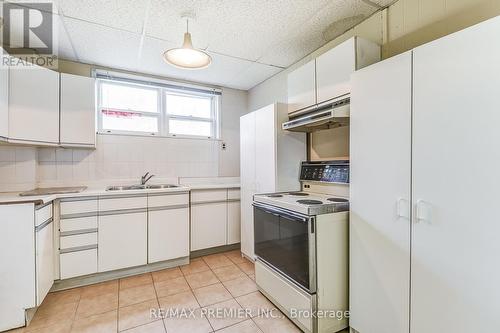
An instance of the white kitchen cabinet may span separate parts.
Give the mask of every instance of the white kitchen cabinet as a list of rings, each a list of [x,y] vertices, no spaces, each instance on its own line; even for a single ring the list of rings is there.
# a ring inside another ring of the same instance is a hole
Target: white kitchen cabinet
[[[317,103],[319,104],[324,102],[350,93],[351,89],[350,78],[351,74],[357,70],[380,61],[380,46],[370,41],[357,37],[352,37],[316,58],[316,85]]]
[[[306,137],[304,133],[294,133],[281,130],[281,125],[287,118],[287,111],[285,106],[281,104],[273,104],[243,116],[240,119],[240,133],[241,137],[240,144],[241,168],[240,172],[241,186],[241,251],[250,258],[254,258],[253,201],[253,194],[260,193],[299,190],[300,185],[298,180],[299,176],[300,162],[306,159]]]
[[[53,222],[52,217],[50,219],[42,223],[36,227],[36,304],[38,307],[42,303],[52,286],[54,281],[54,239]]]
[[[96,138],[95,95],[95,79],[93,78],[62,73],[61,72],[60,79],[60,145],[68,147],[95,147]]]
[[[9,70],[7,66],[0,66],[0,138],[5,140],[8,136],[9,114],[8,116],[9,110],[8,100],[9,94]],[[5,54],[5,52],[0,46],[0,54]]]
[[[412,81],[411,77],[412,53],[409,52],[389,59],[359,71],[352,76],[353,89],[351,94],[350,159],[351,198],[350,207],[350,326],[362,333],[397,333],[409,331],[410,248],[409,218],[411,167],[411,109]]]
[[[152,263],[189,256],[189,194],[179,194],[151,196],[148,197],[148,263]]]
[[[289,73],[287,78],[288,96],[288,112],[291,113],[308,107],[316,104],[316,69],[315,60],[313,60]]]
[[[133,213],[116,213],[112,215],[105,215],[99,216],[98,249],[98,271],[102,272],[147,264],[147,213],[145,208],[144,211]]]
[[[226,245],[227,206],[226,201],[221,201],[219,202],[197,203],[191,203],[191,251]]]
[[[379,71],[368,69],[354,74],[351,113],[351,285],[351,302],[350,325],[360,333],[371,332],[398,333],[402,332],[421,333],[488,331],[500,327],[500,305],[497,294],[500,271],[498,263],[500,225],[496,221],[500,180],[496,177],[500,156],[497,148],[500,137],[497,125],[500,121],[500,104],[496,91],[500,83],[500,46],[491,43],[500,31],[500,18],[495,18],[416,48],[410,63],[408,54],[386,60]]]
[[[25,325],[25,309],[31,308],[35,306],[36,285],[35,278],[35,235],[34,206],[31,202],[24,204],[0,205],[0,214],[1,218],[0,227],[1,228],[0,237],[0,331],[3,331],[23,326]]]
[[[500,102],[498,95],[500,84],[500,45],[496,42],[500,28],[500,16],[425,45],[414,49],[414,86],[412,184],[414,210],[412,235],[411,304],[411,333],[452,332],[456,333],[494,331],[500,327],[500,307],[499,296],[500,267],[498,263],[500,225],[498,221],[498,191],[500,184],[498,169],[500,162],[499,142]]]
[[[240,201],[228,201],[227,206],[227,244],[233,244],[240,243],[241,239],[241,208]]]
[[[60,278],[65,279],[87,275],[96,273],[98,264],[97,261],[97,248],[93,248],[91,249],[81,250],[70,252],[65,252],[60,254]]]
[[[59,145],[59,73],[39,66],[34,66],[30,69],[22,68],[10,67],[9,72],[9,142],[16,143],[22,143],[40,145]]]

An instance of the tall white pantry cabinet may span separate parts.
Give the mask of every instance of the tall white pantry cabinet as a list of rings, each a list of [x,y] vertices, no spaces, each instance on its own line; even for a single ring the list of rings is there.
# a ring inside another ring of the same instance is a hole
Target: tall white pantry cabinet
[[[496,331],[500,326],[498,284],[500,277],[499,255],[500,251],[498,214],[500,179],[497,175],[500,168],[500,100],[498,96],[500,84],[500,44],[494,42],[500,33],[500,18],[495,18],[359,71],[352,76],[351,121],[351,146],[350,287],[351,327],[361,333],[434,333],[449,332],[458,333]]]
[[[253,199],[253,195],[257,193],[269,193],[283,191],[294,191],[300,189],[299,178],[300,162],[306,159],[306,135],[302,133],[285,132],[281,127],[282,123],[288,119],[287,109],[286,105],[275,103],[240,117],[240,162],[241,168],[240,172],[241,186],[241,252],[250,258],[254,258]]]

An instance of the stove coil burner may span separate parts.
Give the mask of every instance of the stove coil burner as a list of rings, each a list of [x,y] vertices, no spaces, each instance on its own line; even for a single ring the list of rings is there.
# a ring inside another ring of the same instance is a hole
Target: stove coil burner
[[[310,195],[308,193],[300,192],[292,192],[288,193],[289,195],[296,196],[306,196]]]
[[[333,202],[339,202],[343,203],[344,202],[348,202],[349,200],[342,198],[329,198],[326,200]]]
[[[297,203],[308,205],[317,205],[322,204],[324,203],[318,200],[297,200]]]
[[[267,195],[267,197],[272,198],[279,198],[284,196],[280,194],[270,194],[272,195]]]

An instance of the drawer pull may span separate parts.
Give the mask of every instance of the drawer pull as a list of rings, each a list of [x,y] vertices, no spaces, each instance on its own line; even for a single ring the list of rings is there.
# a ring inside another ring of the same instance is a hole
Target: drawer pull
[[[93,228],[91,229],[86,229],[71,231],[62,232],[60,233],[60,237],[63,237],[77,235],[90,233],[94,233],[98,232],[98,230],[97,228]]]
[[[60,250],[60,254],[61,254],[84,251],[98,248],[98,245],[96,244],[92,244],[94,245],[90,245],[75,247],[71,248],[63,249]]]

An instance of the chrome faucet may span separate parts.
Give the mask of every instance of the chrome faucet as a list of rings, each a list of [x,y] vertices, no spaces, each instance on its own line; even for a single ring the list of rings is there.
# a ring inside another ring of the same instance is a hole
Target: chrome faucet
[[[141,185],[145,185],[151,178],[155,176],[156,175],[151,174],[151,176],[148,171],[147,173],[142,176],[141,179]]]

